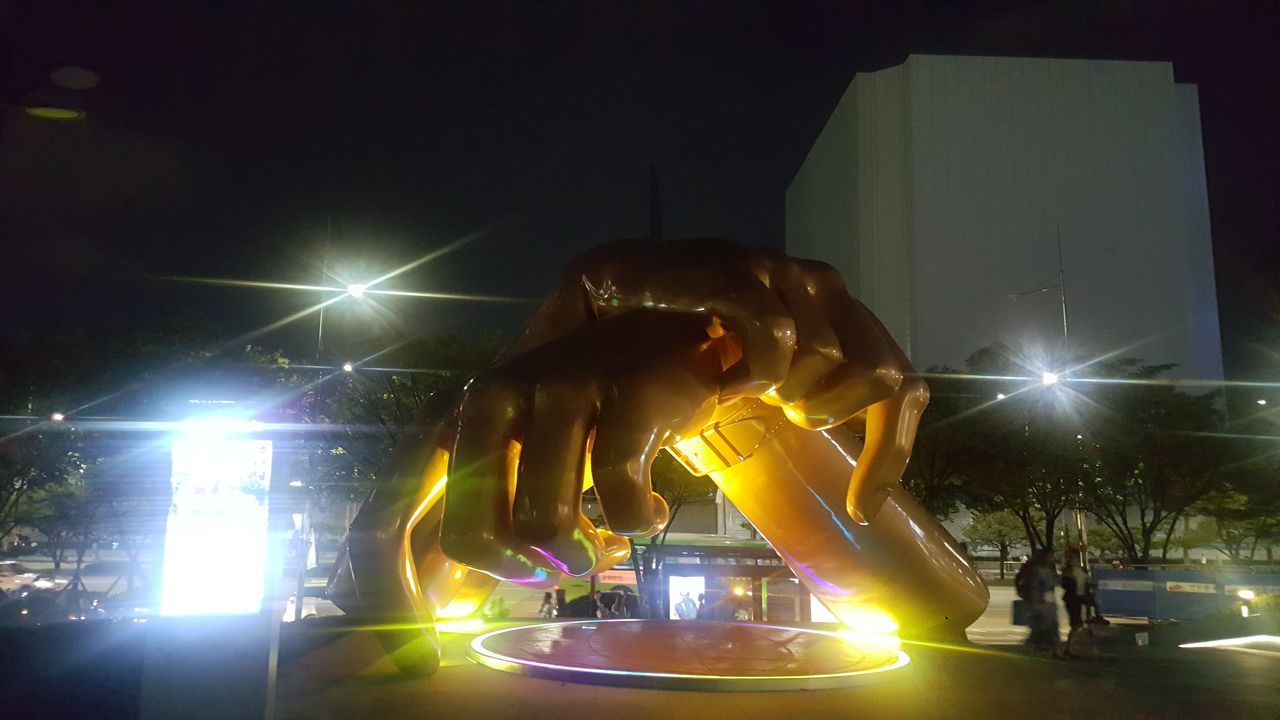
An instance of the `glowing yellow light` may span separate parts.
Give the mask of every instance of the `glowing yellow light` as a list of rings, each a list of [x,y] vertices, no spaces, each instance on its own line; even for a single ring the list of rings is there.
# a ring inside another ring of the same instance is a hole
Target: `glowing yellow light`
[[[908,655],[895,647],[886,647],[889,653],[884,664],[866,669],[840,672],[798,675],[723,675],[677,672],[638,671],[576,665],[564,665],[508,656],[487,648],[485,643],[496,636],[533,629],[554,627],[559,630],[568,626],[579,625],[589,626],[602,621],[588,620],[500,629],[474,638],[469,645],[468,657],[481,664],[501,671],[527,675],[547,671],[567,671],[589,675],[619,678],[634,677],[691,681],[707,681],[716,684],[705,686],[729,689],[745,680],[755,690],[764,685],[802,681],[812,688],[812,682],[848,678],[869,677],[901,668],[911,662]],[[800,628],[776,628],[796,633],[845,639],[840,634]],[[646,622],[638,619],[609,620],[610,623]]]
[[[1268,635],[1255,635],[1235,638],[1229,638],[1199,642],[1180,644],[1179,648],[1205,648],[1228,647],[1256,644],[1275,644],[1280,645],[1280,636]]]
[[[464,619],[462,620],[454,620],[436,623],[437,630],[442,633],[475,633],[481,631],[485,628],[486,624],[482,619]]]
[[[34,106],[25,108],[25,112],[30,116],[46,120],[59,121],[77,121],[82,119],[86,116],[84,112],[77,109],[48,106]]]
[[[415,574],[412,560],[410,556],[405,556],[404,561],[404,575],[408,585],[412,594],[417,595],[418,591],[417,579]]]
[[[461,580],[464,573],[462,569],[458,567],[455,571],[453,576],[455,580]]]
[[[347,293],[354,298],[359,299],[363,297],[367,288],[367,284],[351,284],[347,286]]]
[[[890,614],[876,608],[868,607],[854,607],[852,608],[841,608],[837,617],[847,629],[848,637],[864,640],[876,637],[894,636],[899,631],[899,624]]]
[[[480,608],[481,603],[484,598],[478,600],[473,597],[455,599],[447,606],[438,612],[439,618],[463,618],[475,614]]]
[[[734,587],[733,590],[733,595],[741,597],[745,595],[745,589],[741,587]]]
[[[1237,596],[1242,600],[1248,601],[1255,600],[1256,594],[1253,590],[1249,589],[1242,589],[1237,592]]]

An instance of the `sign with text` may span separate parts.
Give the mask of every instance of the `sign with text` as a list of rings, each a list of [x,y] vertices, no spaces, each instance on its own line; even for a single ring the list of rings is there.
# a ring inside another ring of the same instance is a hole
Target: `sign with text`
[[[1212,583],[1204,583],[1172,581],[1165,583],[1167,592],[1202,593],[1213,594],[1217,594],[1217,586]]]

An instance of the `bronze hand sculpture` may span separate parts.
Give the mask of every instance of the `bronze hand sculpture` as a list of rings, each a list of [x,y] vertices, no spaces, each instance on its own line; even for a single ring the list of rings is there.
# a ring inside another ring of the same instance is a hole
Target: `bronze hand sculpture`
[[[583,577],[606,569],[627,557],[627,537],[645,537],[663,529],[669,516],[664,501],[650,490],[649,468],[657,452],[666,447],[694,473],[708,474],[774,546],[803,583],[847,625],[920,632],[960,632],[985,609],[987,590],[948,534],[899,487],[920,418],[929,390],[877,319],[847,292],[838,274],[827,265],[713,240],[661,243],[612,243],[576,259],[510,350],[470,382],[459,400],[441,398],[392,467],[392,475],[362,509],[348,535],[347,560],[331,590],[347,611],[387,619],[383,638],[405,671],[431,671],[437,661],[433,620],[473,612],[499,578],[530,584],[553,582],[560,572]],[[594,484],[608,528],[594,528],[581,511],[581,493]]]

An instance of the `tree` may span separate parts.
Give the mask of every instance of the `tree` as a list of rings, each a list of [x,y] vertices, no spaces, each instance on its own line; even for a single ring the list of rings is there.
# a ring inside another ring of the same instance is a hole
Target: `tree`
[[[1182,550],[1182,560],[1187,561],[1191,550],[1198,548],[1213,547],[1218,536],[1218,525],[1212,517],[1201,517],[1194,526],[1190,524],[1190,517],[1184,516],[1181,521],[1183,529],[1178,531],[1175,523],[1171,528],[1171,537],[1167,537],[1164,545],[1166,549],[1170,547]],[[1124,547],[1117,538],[1116,542],[1117,554],[1124,554]],[[1161,559],[1168,559],[1167,549]]]
[[[1224,482],[1221,473],[1229,458],[1227,442],[1212,432],[1220,422],[1216,394],[1190,395],[1156,379],[1171,366],[1142,364],[1129,358],[1098,369],[1098,375],[1129,381],[1099,385],[1088,398],[1104,410],[1090,416],[1089,462],[1083,493],[1090,511],[1117,536],[1130,562],[1143,563],[1150,561],[1156,537],[1165,536],[1164,555],[1179,519]]]
[[[659,533],[651,537],[641,546],[631,540],[631,561],[636,573],[638,590],[645,597],[649,607],[655,609],[662,606],[661,587],[660,583],[665,542],[676,517],[681,509],[689,502],[708,498],[715,493],[715,485],[709,478],[694,476],[669,453],[661,451],[654,460],[651,469],[652,489],[665,500],[670,511],[670,516],[667,526]]]
[[[1213,546],[1236,562],[1253,560],[1260,546],[1266,551],[1269,558],[1273,557],[1272,547],[1280,533],[1280,489],[1277,485],[1277,478],[1280,474],[1272,463],[1257,459],[1248,459],[1230,464],[1221,474],[1226,478],[1226,486],[1213,491],[1195,506],[1195,511],[1207,517],[1202,523],[1211,526],[1214,533],[1203,541],[1201,546]]]
[[[24,503],[28,502],[31,496],[65,480],[72,471],[76,460],[63,429],[45,422],[41,425],[32,425],[0,438],[0,538],[5,538],[26,519]]]
[[[50,420],[54,413],[77,408],[96,415],[136,416],[162,404],[154,388],[160,379],[181,373],[193,363],[214,357],[207,337],[186,329],[163,328],[84,334],[52,333],[36,337],[21,346],[0,349],[9,361],[0,377],[0,415],[9,416],[0,429],[0,538],[8,535],[16,525],[24,503],[34,493],[43,493],[44,512],[50,511],[53,497],[61,497],[55,487],[77,478],[79,473],[111,453],[100,432],[86,430],[72,415],[62,422]]]
[[[97,507],[88,481],[81,475],[59,483],[52,483],[33,492],[19,514],[20,522],[35,529],[45,538],[44,549],[53,562],[55,570],[61,569],[68,550],[73,551],[77,574],[83,561],[84,555],[92,543],[96,527]]]
[[[930,388],[931,401],[921,420],[911,458],[902,479],[903,485],[924,508],[940,518],[946,518],[953,514],[962,500],[963,472],[973,448],[973,438],[964,417],[982,400],[958,378],[959,373],[955,369],[944,367],[930,367],[926,374]]]
[[[377,357],[378,369],[358,366],[320,383],[309,382],[296,389],[291,378],[282,375],[276,381],[295,394],[285,408],[294,421],[317,426],[318,432],[307,433],[299,471],[326,502],[358,501],[368,494],[405,431],[417,420],[429,398],[439,392],[459,387],[465,380],[494,360],[500,345],[492,338],[468,339],[454,336],[415,339]]]
[[[969,543],[976,547],[986,547],[998,551],[1000,560],[1000,577],[1005,578],[1004,562],[1008,560],[1011,549],[1026,540],[1025,528],[1020,518],[1009,510],[1001,510],[976,514],[964,532],[964,536]]]
[[[1084,467],[1077,420],[1065,411],[1055,388],[1042,388],[1037,382],[998,400],[995,387],[983,395],[984,401],[969,411],[963,421],[968,427],[966,438],[971,447],[964,456],[963,468],[965,504],[984,513],[1008,509],[1021,523],[1031,548],[1053,548],[1058,521],[1063,512],[1078,502]],[[997,345],[976,352],[965,362],[970,374],[992,377],[1015,377],[1029,373],[1014,360],[1015,353],[1006,346]]]
[[[1098,560],[1113,559],[1125,556],[1124,547],[1114,533],[1104,525],[1095,522],[1091,523],[1087,538],[1089,548]]]

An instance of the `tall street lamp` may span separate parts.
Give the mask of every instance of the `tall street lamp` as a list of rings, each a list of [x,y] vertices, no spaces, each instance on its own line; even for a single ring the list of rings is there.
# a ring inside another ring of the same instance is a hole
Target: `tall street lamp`
[[[1056,282],[1029,290],[1009,295],[1009,299],[1016,300],[1026,296],[1041,294],[1057,288],[1061,316],[1063,351],[1065,360],[1069,363],[1071,352],[1068,319],[1068,311],[1063,254],[1060,229],[1057,229],[1055,235],[1058,265],[1057,278]],[[1088,567],[1087,553],[1084,551],[1087,546],[1087,524],[1084,510],[1079,506],[1083,503],[1078,499],[1077,506],[1074,512],[1074,521],[1079,533],[1082,562]],[[1044,387],[1056,385],[1060,379],[1057,373],[1047,370],[1042,373],[1041,382]]]

